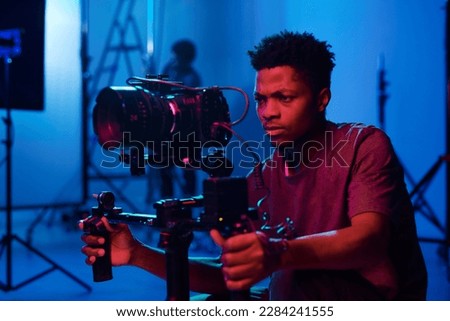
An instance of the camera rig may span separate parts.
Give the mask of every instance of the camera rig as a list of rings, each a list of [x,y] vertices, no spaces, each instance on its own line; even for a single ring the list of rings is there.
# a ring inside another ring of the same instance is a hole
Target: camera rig
[[[193,237],[193,230],[209,230],[213,228],[218,229],[224,237],[252,231],[253,227],[252,220],[257,220],[257,212],[255,208],[248,208],[247,197],[247,186],[245,178],[208,178],[203,183],[203,195],[189,198],[177,199],[165,199],[154,203],[155,214],[125,213],[120,207],[116,207],[114,194],[107,191],[96,195],[98,205],[92,208],[92,215],[85,219],[83,223],[85,232],[105,237],[105,256],[97,258],[93,266],[93,273],[94,281],[99,282],[112,279],[112,273],[109,236],[100,219],[105,215],[111,223],[138,224],[160,229],[160,238],[158,247],[165,250],[167,283],[167,300],[189,300],[190,289],[189,284],[189,267],[188,250]],[[248,296],[248,291],[240,291],[230,294],[236,299],[245,300]],[[195,207],[204,207],[203,211],[197,218],[193,218],[191,209]]]
[[[112,223],[139,224],[161,229],[159,247],[165,251],[167,275],[167,300],[189,300],[189,272],[188,249],[193,238],[193,230],[217,229],[226,237],[253,230],[252,220],[258,219],[256,209],[248,207],[247,179],[240,177],[229,177],[233,170],[232,163],[224,155],[223,149],[229,142],[233,133],[240,138],[231,128],[244,119],[248,111],[249,103],[247,94],[238,87],[218,87],[192,88],[180,83],[166,80],[165,75],[143,77],[132,77],[127,80],[128,86],[119,87],[115,86],[103,88],[97,97],[93,113],[93,126],[99,142],[103,149],[111,150],[121,148],[120,161],[130,165],[131,175],[141,175],[145,173],[145,166],[175,166],[192,169],[201,169],[211,176],[203,182],[203,195],[181,199],[164,199],[154,203],[155,214],[124,213],[120,207],[116,207],[114,194],[110,192],[101,192],[96,196],[98,205],[92,208],[92,215],[84,220],[84,229],[86,233],[103,236],[105,240],[105,256],[97,258],[93,266],[94,281],[98,282],[112,279],[109,235],[100,219],[105,215]],[[240,92],[245,97],[245,108],[240,118],[231,123],[228,105],[222,91],[231,90]],[[249,299],[249,291],[231,293],[232,298],[239,300]],[[199,217],[193,219],[192,212],[193,207],[204,207]],[[200,155],[203,148],[213,148],[214,152],[204,156]],[[145,149],[150,153],[145,156]]]

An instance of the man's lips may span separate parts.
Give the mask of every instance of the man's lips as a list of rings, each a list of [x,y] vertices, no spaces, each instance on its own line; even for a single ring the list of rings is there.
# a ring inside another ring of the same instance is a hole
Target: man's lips
[[[280,126],[276,126],[272,125],[274,126],[264,126],[264,130],[269,133],[277,133],[284,130],[284,128]]]

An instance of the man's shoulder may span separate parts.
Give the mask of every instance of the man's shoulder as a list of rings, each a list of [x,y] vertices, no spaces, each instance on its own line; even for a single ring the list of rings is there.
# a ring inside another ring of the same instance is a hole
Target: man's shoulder
[[[380,133],[384,133],[381,129],[373,125],[363,123],[355,122],[344,122],[338,123],[328,122],[327,126],[327,130],[330,129],[330,130],[349,135],[354,134],[358,134],[362,133],[367,134]]]
[[[389,143],[390,140],[387,134],[381,129],[373,125],[369,125],[362,123],[353,122],[341,123],[335,123],[329,122],[326,129],[334,133],[335,139],[342,139],[350,141],[354,144],[358,144],[368,140],[372,142],[385,143]]]

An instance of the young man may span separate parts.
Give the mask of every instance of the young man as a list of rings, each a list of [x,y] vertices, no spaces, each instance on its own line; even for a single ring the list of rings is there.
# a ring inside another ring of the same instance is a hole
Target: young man
[[[258,116],[276,151],[261,168],[257,167],[248,177],[250,202],[268,215],[266,226],[277,226],[288,219],[292,222],[289,235],[271,237],[263,226],[259,231],[233,236],[225,240],[216,229],[211,232],[211,237],[222,249],[220,262],[213,259],[191,259],[190,282],[193,291],[216,294],[229,290],[247,289],[270,275],[269,298],[273,300],[421,300],[426,298],[427,274],[417,237],[413,211],[404,182],[402,169],[387,136],[376,128],[359,124],[335,124],[326,120],[325,111],[331,97],[330,80],[335,58],[328,45],[310,34],[285,31],[264,39],[249,53],[252,65],[256,71],[255,97]],[[129,264],[143,268],[161,277],[166,277],[164,254],[137,241],[123,223],[113,227],[104,221],[111,235],[113,265]],[[87,244],[82,250],[87,256],[87,263],[92,264],[103,251],[91,247],[105,241],[101,238],[85,235],[83,239]]]

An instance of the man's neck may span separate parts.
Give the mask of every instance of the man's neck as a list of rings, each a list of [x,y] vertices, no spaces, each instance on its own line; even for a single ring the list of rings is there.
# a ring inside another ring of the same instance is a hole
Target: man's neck
[[[327,122],[325,119],[319,123],[310,131],[297,140],[293,142],[288,143],[278,146],[278,153],[284,159],[285,174],[294,174],[300,170],[301,165],[308,165],[309,161],[307,157],[311,155],[304,155],[303,152],[305,152],[304,146],[309,143],[313,141],[321,141],[327,126]]]

